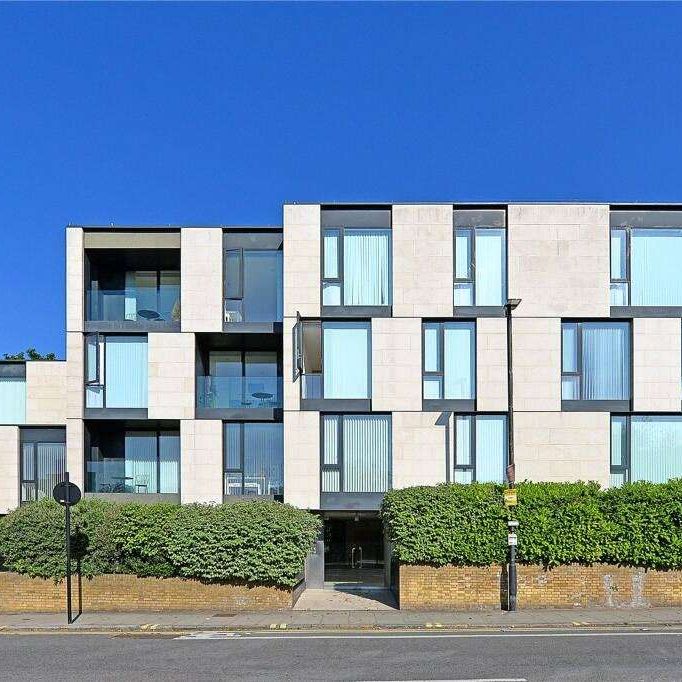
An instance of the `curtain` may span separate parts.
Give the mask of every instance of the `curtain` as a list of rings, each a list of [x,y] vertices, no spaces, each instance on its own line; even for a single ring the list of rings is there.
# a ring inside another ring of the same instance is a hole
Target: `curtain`
[[[631,481],[643,480],[655,483],[665,482],[672,478],[682,477],[682,419],[678,416],[632,416],[631,421]]]
[[[339,461],[338,444],[339,424],[341,417],[337,415],[322,415],[323,435],[323,465],[339,466]],[[340,474],[338,469],[330,470],[322,470],[322,492],[340,492]]]
[[[391,278],[390,257],[390,249],[391,239],[390,230],[348,229],[344,233],[344,305],[373,306],[387,306],[391,304],[390,283]]]
[[[363,322],[324,322],[323,327],[323,378],[325,399],[366,399],[370,397],[370,324]]]
[[[38,493],[37,494],[38,499],[45,497],[51,497],[54,488],[56,484],[64,480],[64,474],[66,470],[66,447],[64,443],[36,443],[36,453],[37,467],[36,476]]]
[[[343,415],[343,461],[344,493],[362,493],[385,492],[390,488],[391,478],[391,417],[387,415]]]
[[[475,342],[474,323],[464,322],[466,323],[444,323],[444,399],[473,399],[475,395],[475,367],[474,363],[475,353]]]
[[[156,433],[152,431],[148,432],[135,431],[125,433],[125,479],[123,483],[125,492],[155,493],[159,492],[157,477],[157,442]]]
[[[682,260],[682,230],[674,229],[636,229],[632,231],[631,248],[631,306],[682,306],[682,271],[680,267]]]
[[[106,341],[105,375],[106,397],[106,407],[135,408],[147,408],[147,395],[148,391],[147,340],[147,336],[107,336]]]
[[[475,306],[502,306],[506,300],[506,262],[505,229],[480,229],[475,232]]]
[[[323,278],[335,279],[340,277],[338,266],[338,250],[340,230],[325,230],[323,240],[324,265],[323,266]]]
[[[159,475],[158,492],[163,493],[179,493],[180,466],[180,437],[178,432],[172,431],[161,431],[159,437]]]
[[[582,400],[627,400],[630,396],[630,332],[628,323],[582,323],[582,347],[583,375]]]
[[[507,462],[507,445],[506,418],[502,415],[476,415],[476,481],[502,483],[505,478],[505,470]]]
[[[0,376],[0,424],[23,424],[26,420],[26,381],[24,377],[16,377]]]
[[[241,431],[242,425],[238,423],[224,423],[224,446],[225,450],[224,469],[225,467],[224,492],[227,495],[233,494],[242,495],[242,483],[241,442]]]
[[[244,494],[273,495],[283,495],[283,428],[281,423],[244,423]]]

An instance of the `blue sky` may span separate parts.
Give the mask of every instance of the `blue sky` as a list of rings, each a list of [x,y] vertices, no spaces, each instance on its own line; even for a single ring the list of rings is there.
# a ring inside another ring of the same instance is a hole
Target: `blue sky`
[[[277,224],[283,201],[530,200],[682,201],[682,4],[307,4],[0,4],[0,353],[32,346],[64,354],[64,224],[71,223]]]

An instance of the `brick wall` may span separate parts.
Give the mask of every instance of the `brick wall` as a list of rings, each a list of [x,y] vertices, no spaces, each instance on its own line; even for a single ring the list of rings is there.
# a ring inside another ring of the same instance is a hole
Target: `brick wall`
[[[221,584],[206,584],[198,581],[175,578],[160,579],[154,578],[140,578],[130,575],[103,575],[91,579],[83,578],[80,584],[83,611],[192,611],[211,610],[222,613],[230,613],[240,611],[265,611],[289,609],[293,604],[293,590],[274,587]],[[53,612],[64,611],[66,582],[57,584],[52,580],[35,579],[9,572],[0,572],[0,612]],[[79,600],[79,581],[75,576],[72,585],[73,608],[77,612]]]
[[[666,606],[682,606],[682,571],[661,571],[597,564],[592,566],[568,565],[546,570],[538,566],[518,565],[518,608],[622,607],[627,608]],[[500,608],[506,601],[506,576],[500,566],[483,567],[431,566],[401,565],[399,575],[399,594],[400,608],[407,610],[449,609],[454,610],[474,610]]]

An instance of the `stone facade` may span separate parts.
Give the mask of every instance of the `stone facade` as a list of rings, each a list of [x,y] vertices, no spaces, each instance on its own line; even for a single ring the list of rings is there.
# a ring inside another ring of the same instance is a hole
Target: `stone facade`
[[[180,462],[181,472],[181,503],[221,503],[223,499],[223,425],[221,420],[199,420],[185,419],[180,422],[181,454]]]
[[[131,575],[101,575],[90,579],[73,580],[73,603],[76,613],[79,597],[85,612],[143,611],[148,612],[177,611],[200,611],[235,612],[284,610],[292,607],[297,593],[292,589],[270,586],[251,586],[243,584],[212,583],[176,578],[141,578]],[[66,583],[34,578],[13,573],[0,573],[0,613],[59,612],[64,611]]]
[[[569,565],[548,569],[537,566],[519,564],[518,569],[518,608],[568,608],[581,607],[640,608],[682,606],[682,571],[660,571],[600,564],[590,566]],[[471,610],[497,609],[506,604],[506,575],[500,566],[473,567],[448,565],[440,567],[402,564],[399,570],[399,608],[406,610]]]
[[[284,495],[285,501],[295,506],[307,509],[319,509],[320,505],[320,412],[310,411],[297,412],[285,411],[284,416]]]
[[[507,343],[506,318],[479,318],[476,322],[476,389],[477,407],[479,411],[506,411],[508,407],[507,394]]]
[[[150,419],[190,419],[194,418],[195,394],[195,335],[188,333],[149,333],[148,338],[148,415]]]
[[[65,425],[67,414],[67,366],[65,362],[59,361],[26,362],[26,423],[33,425]]]
[[[19,502],[19,428],[15,426],[4,426],[0,427],[0,514],[5,514],[18,506]]]

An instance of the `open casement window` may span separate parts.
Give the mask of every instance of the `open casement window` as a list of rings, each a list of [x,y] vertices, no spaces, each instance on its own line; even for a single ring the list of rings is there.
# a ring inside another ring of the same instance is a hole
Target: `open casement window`
[[[506,219],[504,210],[455,210],[454,215],[454,306],[471,307],[502,307],[506,301]]]
[[[508,460],[507,447],[507,420],[505,415],[479,415],[454,415],[454,464],[451,479],[457,483],[487,482],[504,483]]]
[[[371,357],[370,342],[370,322],[299,320],[294,331],[294,364],[296,375],[302,378],[301,397],[305,399],[369,399],[371,392],[370,361]]]
[[[224,265],[225,312],[224,317],[226,322],[243,322],[244,271],[244,250],[240,248],[236,249],[230,249],[225,252]]]
[[[391,306],[391,229],[335,227],[323,229],[322,305],[335,307],[344,306],[384,307]]]

